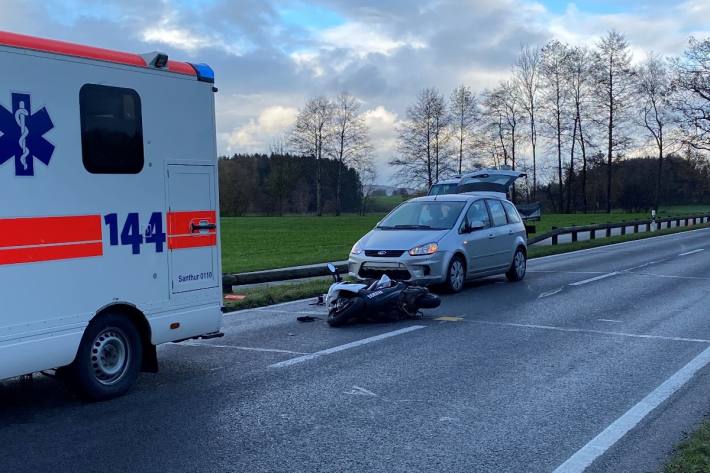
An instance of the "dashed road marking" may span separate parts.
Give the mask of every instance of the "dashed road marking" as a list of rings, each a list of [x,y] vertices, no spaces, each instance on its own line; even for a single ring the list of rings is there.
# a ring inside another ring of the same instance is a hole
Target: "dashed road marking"
[[[498,322],[482,320],[467,320],[481,324],[523,328],[546,330],[574,333],[593,334],[633,338],[671,341],[688,342],[710,344],[710,340],[706,339],[689,338],[646,334],[637,334],[631,333],[578,328],[533,324],[512,323],[504,322]]]
[[[611,277],[620,274],[619,270],[609,273],[590,278],[569,284],[571,286],[579,286]]]
[[[412,326],[360,340],[320,351],[273,364],[268,367],[273,368],[283,368],[309,361],[324,356],[364,345],[385,339],[408,333],[425,328],[427,326],[419,325]]]
[[[597,319],[598,321],[614,323],[622,323],[622,321],[621,320],[607,319],[599,318],[601,319]]]
[[[704,248],[699,248],[701,249],[697,249],[690,251],[689,251],[679,254],[679,256],[685,256],[695,254],[704,251]]]
[[[247,351],[290,354],[301,355],[308,355],[309,353],[305,352],[301,352],[279,349],[264,348],[252,347],[238,346],[226,345],[221,345],[208,343],[192,342],[182,342],[174,344],[176,345],[202,347],[208,347],[226,349],[233,349]]]
[[[701,369],[710,363],[710,348],[707,348],[688,363],[610,425],[575,453],[561,465],[552,473],[581,473],[638,424],[648,415],[688,382]]]
[[[553,290],[541,293],[538,297],[538,299],[540,299],[552,296],[559,293],[563,291],[564,288],[561,287]]]

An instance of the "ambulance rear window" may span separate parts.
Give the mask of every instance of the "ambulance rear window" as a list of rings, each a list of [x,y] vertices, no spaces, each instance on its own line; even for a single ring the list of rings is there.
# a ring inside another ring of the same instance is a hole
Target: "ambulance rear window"
[[[140,98],[136,91],[131,89],[90,84],[86,84],[80,90],[80,104],[83,162],[88,172],[95,174],[136,174],[141,172],[144,162],[141,104]]]

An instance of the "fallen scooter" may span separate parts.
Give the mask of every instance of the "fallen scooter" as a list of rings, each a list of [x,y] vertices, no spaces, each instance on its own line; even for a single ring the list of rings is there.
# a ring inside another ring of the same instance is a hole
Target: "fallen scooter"
[[[437,295],[430,293],[427,288],[399,281],[394,281],[384,274],[379,280],[369,281],[365,284],[343,281],[334,265],[328,264],[329,269],[333,276],[334,281],[329,290],[325,301],[328,312],[327,322],[332,327],[339,327],[357,319],[364,320],[379,320],[392,321],[417,317],[421,309],[432,309],[438,307],[442,301]]]

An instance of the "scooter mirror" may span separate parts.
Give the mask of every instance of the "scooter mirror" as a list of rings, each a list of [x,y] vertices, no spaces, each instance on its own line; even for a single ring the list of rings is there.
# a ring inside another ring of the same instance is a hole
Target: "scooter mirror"
[[[336,267],[331,263],[328,263],[327,266],[328,270],[332,273],[335,274],[337,271]]]

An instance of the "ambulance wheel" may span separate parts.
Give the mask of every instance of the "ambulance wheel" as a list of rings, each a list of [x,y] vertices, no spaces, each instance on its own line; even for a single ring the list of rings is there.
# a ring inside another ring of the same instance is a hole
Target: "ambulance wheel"
[[[74,362],[66,370],[66,380],[70,389],[86,400],[99,401],[111,399],[125,394],[134,382],[140,371],[143,350],[140,335],[134,324],[126,316],[108,313],[95,318],[89,325],[84,334]]]

